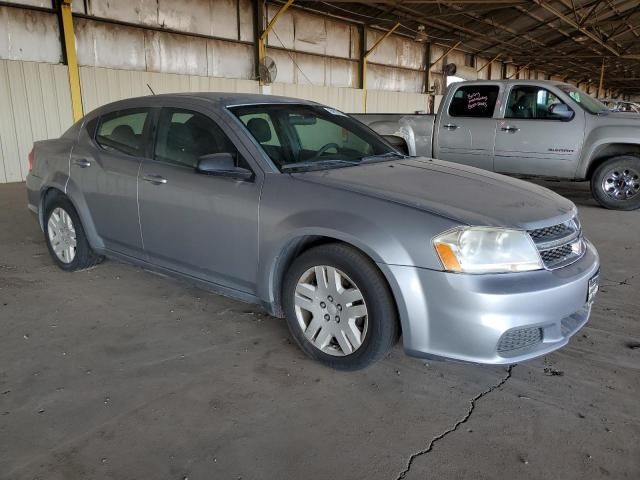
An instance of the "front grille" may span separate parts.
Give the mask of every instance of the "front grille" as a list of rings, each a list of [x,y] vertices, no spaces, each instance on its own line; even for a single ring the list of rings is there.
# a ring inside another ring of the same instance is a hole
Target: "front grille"
[[[568,265],[579,259],[584,253],[585,248],[580,225],[576,217],[572,220],[555,225],[538,229],[528,231],[528,232],[539,251],[546,269],[553,269]]]
[[[557,238],[562,237],[573,232],[573,231],[569,226],[564,223],[552,226],[534,230],[529,232],[534,241],[538,239],[544,239]]]
[[[541,256],[545,264],[553,264],[557,262],[565,259],[571,255],[573,250],[571,244],[567,244],[562,246],[543,251],[541,252]]]
[[[530,349],[541,343],[543,337],[541,328],[533,327],[528,328],[518,328],[509,330],[502,335],[497,346],[497,350],[500,355],[504,357],[515,356],[522,353],[526,350]]]

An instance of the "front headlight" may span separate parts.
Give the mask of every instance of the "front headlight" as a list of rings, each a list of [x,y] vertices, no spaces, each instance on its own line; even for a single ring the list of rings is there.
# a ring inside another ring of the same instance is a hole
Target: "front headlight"
[[[524,231],[486,227],[459,227],[438,235],[434,240],[434,246],[445,270],[452,272],[477,273],[499,273],[537,270],[543,268],[541,258],[535,245],[528,234]]]

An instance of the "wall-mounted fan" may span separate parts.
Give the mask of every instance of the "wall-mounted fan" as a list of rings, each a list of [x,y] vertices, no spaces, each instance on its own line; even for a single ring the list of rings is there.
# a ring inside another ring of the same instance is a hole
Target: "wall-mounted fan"
[[[456,64],[452,63],[450,63],[443,66],[443,73],[447,76],[453,76],[457,73],[457,68]]]
[[[272,57],[266,56],[263,61],[259,66],[259,75],[260,81],[264,84],[270,84],[276,81],[277,75],[277,66]]]

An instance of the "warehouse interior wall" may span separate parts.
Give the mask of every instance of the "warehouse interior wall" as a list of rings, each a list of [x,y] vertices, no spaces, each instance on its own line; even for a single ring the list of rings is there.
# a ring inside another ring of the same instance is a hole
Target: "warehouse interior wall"
[[[471,56],[463,51],[394,34],[385,39],[368,59],[366,96],[360,78],[363,37],[368,50],[384,35],[385,31],[293,7],[283,14],[267,37],[266,52],[277,64],[277,77],[272,85],[262,89],[256,75],[256,25],[254,0],[193,0],[182,2],[167,0],[111,0],[107,2],[73,1],[72,8],[83,108],[86,113],[101,105],[118,99],[151,94],[147,84],[157,93],[201,91],[263,92],[317,101],[351,113],[407,113],[429,110],[430,101],[438,106],[446,87],[443,67],[454,62],[464,78],[496,79],[512,75],[516,78],[546,78],[546,74],[495,61],[487,68],[479,70],[491,59]],[[34,141],[57,137],[72,124],[71,101],[58,15],[51,0],[18,0],[0,5],[0,183],[24,180],[27,172],[27,155]],[[266,20],[273,18],[282,5],[265,3]],[[578,85],[586,90],[594,86]]]

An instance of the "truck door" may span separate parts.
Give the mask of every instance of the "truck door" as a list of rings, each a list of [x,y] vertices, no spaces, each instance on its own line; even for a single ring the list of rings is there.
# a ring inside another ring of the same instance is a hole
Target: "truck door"
[[[437,124],[438,129],[434,133],[434,154],[435,158],[468,165],[493,171],[493,152],[496,123],[493,119],[500,90],[499,84],[478,84],[472,83],[449,87],[456,89],[449,97],[449,105],[441,110]]]
[[[575,111],[572,117],[562,116],[553,111],[572,109],[560,97],[548,89],[540,86],[515,84],[511,89],[505,106],[503,118],[496,121],[496,138],[494,167],[497,172],[515,174],[567,177],[574,176],[583,141],[585,126],[584,112],[580,110]]]

